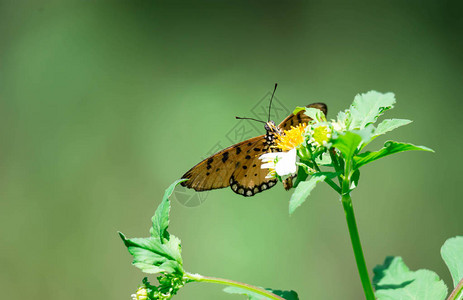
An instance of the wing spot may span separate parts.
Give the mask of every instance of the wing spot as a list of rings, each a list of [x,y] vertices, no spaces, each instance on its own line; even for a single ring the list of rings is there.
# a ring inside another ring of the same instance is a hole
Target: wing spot
[[[257,176],[259,174],[255,173],[254,176]]]
[[[268,183],[269,187],[271,187],[275,185],[277,183],[274,181],[269,181]]]
[[[246,169],[247,169],[247,165],[246,167],[245,165],[241,168]]]
[[[252,196],[253,194],[253,192],[251,190],[247,190],[246,192],[246,196]]]
[[[252,142],[248,142],[248,144],[246,145],[251,146],[252,144]]]
[[[252,167],[256,167],[256,163],[255,165],[254,163]]]
[[[254,151],[258,152],[262,149],[259,148],[254,148]]]
[[[213,162],[213,158],[212,157],[208,159],[207,164],[211,164]]]
[[[258,193],[259,192],[259,188],[257,187],[255,187],[253,191],[254,193]]]
[[[244,177],[247,177],[247,174],[244,174]]]
[[[248,155],[244,158],[249,159],[252,157],[249,155]]]
[[[236,183],[231,186],[233,191],[235,191],[236,192],[238,188],[237,184]]]
[[[207,168],[208,170],[212,168],[211,165],[207,165]]]
[[[265,183],[261,185],[261,190],[266,190],[267,189],[267,185]]]
[[[206,176],[210,175],[209,171],[208,173],[207,171]]]
[[[241,187],[238,191],[239,194],[244,195],[244,189],[242,188]]]
[[[239,154],[241,151],[241,149],[238,145],[236,148],[236,154]]]
[[[218,168],[217,167],[216,172],[220,171],[220,168]]]
[[[222,162],[225,163],[228,159],[229,154],[230,153],[226,152],[224,154],[223,152]]]

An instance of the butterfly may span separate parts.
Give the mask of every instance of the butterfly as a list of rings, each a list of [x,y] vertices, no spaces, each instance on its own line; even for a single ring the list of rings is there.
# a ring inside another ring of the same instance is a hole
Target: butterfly
[[[284,130],[288,130],[293,126],[303,123],[307,123],[312,119],[305,115],[303,111],[299,111],[296,115],[292,114],[287,117],[277,126],[273,121],[263,122],[265,125],[266,134],[255,137],[236,144],[222,150],[198,163],[183,175],[181,179],[190,179],[181,183],[185,187],[194,189],[196,191],[204,191],[223,188],[230,186],[234,192],[245,197],[249,197],[272,187],[277,183],[277,179],[267,178],[268,173],[268,169],[262,169],[259,157],[264,153],[280,151],[275,146],[277,136],[282,134]],[[323,103],[314,103],[306,106],[320,109],[326,116],[327,112],[327,106]],[[292,187],[292,180],[288,187]],[[240,119],[250,119],[248,118],[237,118]],[[269,110],[271,106],[271,99]]]

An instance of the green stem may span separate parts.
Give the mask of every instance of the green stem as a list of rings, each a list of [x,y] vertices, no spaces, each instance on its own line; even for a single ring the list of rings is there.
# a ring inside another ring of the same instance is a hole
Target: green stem
[[[373,289],[369,278],[368,271],[364,257],[359,235],[357,227],[351,198],[349,194],[342,195],[342,202],[345,213],[350,236],[356,262],[365,295],[367,300],[375,300]]]
[[[214,277],[203,276],[198,274],[192,274],[186,272],[185,275],[186,278],[197,282],[205,282],[214,283],[231,286],[238,287],[252,292],[266,297],[270,299],[279,300],[285,300],[285,299],[270,292],[264,289],[244,283],[239,282],[227,279],[218,278]]]
[[[368,271],[364,257],[357,226],[351,197],[350,196],[350,183],[351,161],[347,159],[345,163],[344,178],[342,188],[342,203],[346,217],[348,228],[356,262],[361,281],[365,295],[367,300],[375,300],[373,289],[368,273]]]
[[[463,278],[457,285],[450,295],[447,300],[459,300],[463,299]]]

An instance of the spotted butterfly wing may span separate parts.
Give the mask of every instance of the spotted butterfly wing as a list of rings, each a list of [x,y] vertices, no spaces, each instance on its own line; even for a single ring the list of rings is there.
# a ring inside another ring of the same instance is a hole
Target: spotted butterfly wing
[[[287,130],[301,123],[308,123],[311,119],[302,111],[295,115],[291,113],[277,128],[272,120],[265,125],[267,132],[265,135],[258,136],[233,145],[203,160],[184,174],[181,178],[190,180],[180,183],[186,187],[191,188],[197,191],[205,191],[215,189],[224,188],[230,186],[235,193],[248,197],[256,194],[272,187],[277,183],[277,179],[265,178],[268,174],[268,169],[261,169],[261,163],[260,156],[265,153],[278,151],[273,147],[275,144],[275,134],[281,134],[283,130]],[[322,103],[315,103],[307,106],[318,108],[326,114],[326,105]]]
[[[289,130],[291,127],[296,126],[301,123],[307,123],[312,119],[303,112],[305,111],[299,111],[296,115],[292,114],[291,114],[287,117],[279,124],[279,128],[282,130]],[[308,107],[315,108],[320,110],[324,113],[325,117],[327,114],[327,108],[326,104],[322,103],[315,103],[305,106]]]
[[[186,178],[190,180],[181,183],[186,187],[195,189],[197,191],[203,191],[222,188],[230,186],[234,192],[246,196],[252,196],[257,193],[269,188],[276,184],[276,179],[265,179],[268,173],[268,169],[261,169],[261,162],[258,157],[264,153],[272,151],[271,146],[264,134],[239,143],[222,150],[199,163],[183,175],[182,178]]]

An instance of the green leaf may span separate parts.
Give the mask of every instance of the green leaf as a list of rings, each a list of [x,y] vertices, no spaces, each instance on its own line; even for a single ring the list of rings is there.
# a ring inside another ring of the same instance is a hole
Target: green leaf
[[[332,165],[332,161],[330,155],[328,153],[324,152],[319,156],[318,155],[315,159],[315,162],[320,166],[330,166]]]
[[[269,298],[261,295],[254,292],[237,287],[225,287],[227,288],[223,288],[224,292],[231,294],[235,294],[246,295],[248,300],[266,300],[271,298]],[[267,288],[265,289],[270,292],[287,300],[299,300],[299,298],[296,292],[292,290],[290,291],[275,290]]]
[[[411,123],[412,122],[411,120],[401,119],[385,119],[379,124],[374,133],[374,137],[376,137],[386,133],[387,132],[391,131],[399,127],[407,125]]]
[[[180,240],[167,232],[169,221],[170,202],[169,199],[176,185],[185,180],[176,180],[165,192],[163,199],[159,205],[152,219],[152,227],[150,230],[151,237],[143,238],[136,238],[128,239],[120,231],[119,234],[128,250],[133,257],[133,264],[146,273],[159,273],[163,272],[172,273],[183,274],[183,264],[181,254],[181,247]]]
[[[356,165],[356,168],[360,168],[362,166],[379,159],[386,156],[397,153],[408,151],[425,151],[434,152],[433,150],[424,146],[416,146],[412,144],[407,143],[403,143],[392,141],[387,141],[384,145],[384,147],[378,151],[372,152],[366,152],[361,154],[354,157],[354,161]]]
[[[293,112],[294,116],[295,115],[301,111],[305,111],[306,107],[301,107],[297,106]]]
[[[358,184],[360,177],[360,170],[358,169],[356,170],[355,170],[351,176],[351,190],[355,189],[358,185]]]
[[[387,257],[383,265],[374,267],[374,276],[373,281],[376,291],[375,295],[378,300],[436,300],[445,299],[447,294],[447,288],[443,281],[439,279],[438,275],[432,271],[426,270],[410,271],[403,261],[401,257]]]
[[[169,239],[167,229],[169,224],[169,220],[170,204],[169,198],[172,194],[176,186],[180,183],[188,179],[180,179],[171,184],[166,190],[164,194],[163,198],[154,215],[152,218],[152,228],[150,229],[150,233],[153,238],[162,238]]]
[[[172,247],[174,245],[166,244],[162,244],[159,239],[151,238],[153,237],[143,238],[137,238],[127,239],[120,231],[119,234],[127,248],[129,252],[133,257],[133,265],[142,270],[143,272],[152,274],[161,272],[174,273],[174,272],[183,273],[182,261],[180,254],[180,243],[176,248]],[[171,238],[175,238],[173,235]]]
[[[350,131],[348,131],[343,134],[339,135],[333,142],[332,146],[336,148],[341,152],[345,159],[348,159],[353,157],[362,141],[362,137],[358,134]]]
[[[292,195],[290,199],[289,206],[289,213],[292,214],[306,199],[309,196],[311,192],[315,187],[318,182],[323,181],[325,180],[326,176],[324,175],[320,175],[320,173],[315,173],[317,174],[312,175],[308,181],[299,182],[299,183]]]
[[[393,93],[389,93],[383,94],[375,91],[371,91],[364,94],[360,94],[355,97],[353,103],[350,107],[350,117],[348,129],[364,129],[367,125],[375,123],[378,117],[382,115],[385,111],[392,108],[396,101]]]
[[[296,188],[299,184],[300,182],[304,182],[307,178],[309,174],[308,171],[308,166],[302,163],[299,163],[298,167],[297,176],[293,183],[293,188]]]
[[[456,287],[459,282],[463,279],[463,236],[458,236],[453,238],[448,239],[444,244],[441,249],[441,255],[447,266],[450,271],[453,281],[454,287]]]
[[[325,122],[326,120],[326,118],[323,112],[319,109],[311,107],[307,107],[309,108],[305,108],[305,114],[309,117],[317,122]]]

